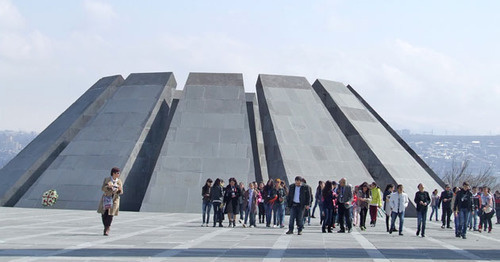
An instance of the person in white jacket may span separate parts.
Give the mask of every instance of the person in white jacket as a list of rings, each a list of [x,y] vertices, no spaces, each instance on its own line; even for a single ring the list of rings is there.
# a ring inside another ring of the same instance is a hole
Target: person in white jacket
[[[400,184],[397,187],[397,192],[392,193],[390,197],[390,202],[389,202],[391,210],[391,229],[388,231],[391,235],[394,230],[395,232],[395,223],[396,217],[399,217],[399,235],[401,236],[403,235],[402,231],[403,231],[404,216],[405,210],[408,205],[409,201],[408,196],[407,194],[403,192],[403,186],[404,185]]]

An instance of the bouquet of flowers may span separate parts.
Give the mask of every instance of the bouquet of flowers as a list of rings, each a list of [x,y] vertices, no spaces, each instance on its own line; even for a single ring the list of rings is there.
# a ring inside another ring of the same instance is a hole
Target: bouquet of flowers
[[[51,206],[55,204],[58,198],[58,195],[56,190],[52,189],[47,191],[42,195],[42,205],[45,206]]]

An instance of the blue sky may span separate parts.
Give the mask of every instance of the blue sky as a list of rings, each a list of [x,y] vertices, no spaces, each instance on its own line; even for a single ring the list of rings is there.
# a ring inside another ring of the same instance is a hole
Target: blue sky
[[[500,65],[500,32],[498,11],[500,2],[492,1],[183,1],[21,1],[0,0],[0,129],[35,131],[40,132],[101,77],[118,74],[125,77],[132,72],[173,71],[178,82],[178,89],[182,89],[189,72],[243,72],[246,91],[253,92],[258,73],[305,76],[312,84],[316,78],[340,81],[353,86],[394,129],[409,129],[416,133],[432,131],[437,134],[499,135],[500,87],[498,76]]]

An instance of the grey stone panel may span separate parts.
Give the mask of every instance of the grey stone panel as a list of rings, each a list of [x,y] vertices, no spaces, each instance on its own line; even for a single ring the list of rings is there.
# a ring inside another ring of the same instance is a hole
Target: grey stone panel
[[[386,129],[400,144],[417,162],[423,168],[424,168],[429,175],[444,188],[445,184],[441,179],[418,155],[397,133],[394,129],[392,129],[386,121],[366,102],[351,86],[347,85],[347,87],[355,96],[368,111],[383,125]]]
[[[260,75],[257,84],[257,92],[269,175],[270,178],[276,178],[285,179],[288,183],[292,182],[297,175],[303,176],[311,185],[315,185],[320,180],[338,180],[345,176],[350,184],[358,184],[364,181],[371,181],[372,178],[338,126],[333,120],[319,98],[305,78],[299,77],[268,75]]]
[[[269,178],[267,169],[267,165],[264,147],[264,143],[261,124],[258,103],[257,97],[255,93],[246,93],[247,106],[247,110],[249,118],[250,128],[251,132],[252,146],[254,162],[254,166],[256,171],[256,181],[259,182],[263,181],[265,183]]]
[[[98,81],[53,122],[0,171],[0,200],[0,205],[13,206],[67,146],[70,141],[78,134],[95,115],[105,102],[115,93],[118,85],[122,84],[123,80],[122,76],[110,76],[102,78]]]
[[[239,181],[247,183],[255,180],[255,171],[246,102],[242,74],[225,74],[191,73],[188,78],[160,153],[140,210],[157,212],[161,211],[174,212],[199,212],[201,203],[201,189],[207,178],[215,179],[221,177],[227,182],[230,177],[234,177]]]
[[[125,194],[140,195],[141,187],[140,179],[148,180],[156,158],[155,153],[160,150],[153,145],[162,139],[162,132],[161,128],[165,123],[158,118],[165,117],[166,109],[171,105],[173,89],[176,85],[175,79],[172,73],[146,73],[142,74],[131,74],[116,91],[91,121],[82,129],[20,200],[15,206],[22,207],[41,207],[40,197],[43,192],[52,188],[57,189],[60,198],[54,208],[89,209],[96,209],[100,198],[102,194],[101,189],[102,182],[109,174],[111,167],[116,166],[122,169],[121,178],[124,182],[124,188]],[[126,207],[130,203],[125,197],[121,204]],[[132,182],[128,183],[129,177]]]
[[[315,90],[321,98],[331,114],[333,119],[337,122],[360,158],[376,182],[383,187],[388,183],[399,184],[403,184],[408,194],[413,205],[414,194],[418,191],[417,186],[421,182],[426,186],[428,191],[441,188],[440,181],[431,176],[397,140],[377,118],[365,106],[348,88],[341,83],[325,80],[317,80],[313,85]],[[407,215],[415,215],[415,209],[410,207],[407,211]]]

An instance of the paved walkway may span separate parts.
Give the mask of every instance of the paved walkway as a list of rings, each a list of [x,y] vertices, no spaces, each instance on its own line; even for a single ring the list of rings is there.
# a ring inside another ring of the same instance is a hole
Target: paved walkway
[[[404,236],[386,233],[382,223],[363,232],[356,229],[350,234],[321,234],[318,219],[314,220],[311,226],[305,228],[302,236],[284,234],[285,229],[260,227],[256,228],[242,228],[240,224],[235,228],[224,228],[200,227],[201,215],[195,214],[145,213],[122,212],[113,223],[110,237],[102,236],[102,228],[99,214],[91,211],[40,209],[0,208],[0,261],[263,261],[325,261],[329,260],[372,261],[437,260],[500,260],[500,225],[491,234],[471,232],[466,240],[455,238],[453,230],[441,229],[437,222],[428,222],[427,238],[422,238],[415,236],[416,219],[406,218]]]

